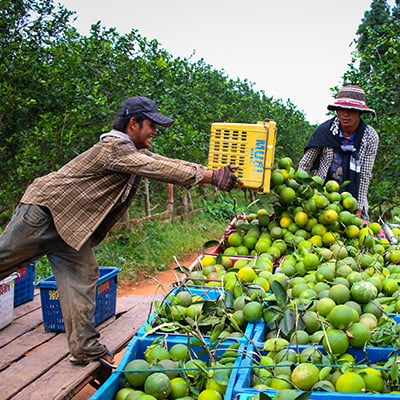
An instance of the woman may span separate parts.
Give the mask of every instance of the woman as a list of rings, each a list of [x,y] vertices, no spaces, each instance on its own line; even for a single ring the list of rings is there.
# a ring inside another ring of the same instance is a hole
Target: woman
[[[375,130],[361,119],[362,114],[369,113],[376,115],[374,110],[366,106],[365,92],[357,85],[348,85],[340,89],[335,102],[327,107],[330,111],[336,111],[337,115],[317,127],[305,147],[304,154],[297,169],[309,172],[315,171],[315,175],[319,176],[325,181],[334,180],[341,184],[347,181],[351,182],[342,189],[349,192],[358,200],[356,215],[368,222],[368,202],[367,197],[369,185],[372,175],[372,171],[379,143],[379,137]]]

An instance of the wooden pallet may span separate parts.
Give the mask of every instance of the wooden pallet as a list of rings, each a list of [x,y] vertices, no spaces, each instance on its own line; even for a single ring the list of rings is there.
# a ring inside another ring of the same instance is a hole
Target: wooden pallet
[[[51,332],[44,332],[39,292],[36,292],[33,300],[15,308],[13,322],[0,331],[0,376],[1,400],[28,400],[63,400],[70,399],[88,384],[98,387],[110,376],[111,370],[105,367],[98,362],[94,362],[84,367],[72,365],[69,361],[69,355],[65,333]],[[115,354],[124,348],[147,318],[154,296],[129,295],[117,299],[117,306],[116,315],[105,321],[97,327],[101,334],[101,341]]]

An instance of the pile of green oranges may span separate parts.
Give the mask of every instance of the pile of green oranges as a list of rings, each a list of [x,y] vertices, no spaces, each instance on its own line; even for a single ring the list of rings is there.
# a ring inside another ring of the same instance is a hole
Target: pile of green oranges
[[[271,389],[278,391],[273,399],[296,399],[300,391],[318,391],[348,393],[382,393],[388,391],[389,373],[388,368],[380,368],[377,364],[357,362],[353,355],[346,353],[336,359],[334,365],[327,365],[326,356],[316,347],[306,347],[302,350],[273,345],[267,343],[268,351],[262,351],[253,363],[251,388],[259,390]],[[258,399],[257,394],[252,399]],[[394,395],[398,391],[392,391]]]
[[[225,348],[218,360],[214,357],[207,362],[203,361],[190,345],[182,343],[176,343],[168,349],[165,343],[155,343],[148,346],[145,350],[142,358],[137,358],[127,363],[124,372],[125,383],[115,395],[114,400],[162,400],[166,399],[173,400],[177,399],[192,400],[222,400],[229,381],[230,369],[225,367],[231,365],[239,354],[238,350],[239,342],[231,344]],[[209,349],[211,354],[215,354]]]
[[[246,313],[248,320],[262,318],[270,329],[265,341],[272,337],[280,337],[295,345],[319,345],[325,353],[332,357],[332,362],[348,357],[348,350],[352,348],[364,349],[368,346],[380,345],[398,347],[400,342],[388,333],[396,323],[387,314],[400,312],[400,246],[391,244],[387,239],[379,237],[382,228],[376,221],[366,224],[354,214],[357,207],[357,200],[334,181],[329,181],[324,184],[320,178],[309,176],[305,171],[294,171],[290,157],[278,160],[271,178],[272,191],[269,196],[273,199],[271,207],[255,209],[234,225],[235,230],[225,237],[225,246],[220,255],[204,257],[195,273],[204,278],[209,276],[216,280],[205,285],[220,286],[235,293],[235,311],[250,309]],[[318,371],[319,379],[310,386],[291,382],[287,387],[279,385],[276,380],[268,380],[267,388],[291,390],[295,389],[308,390],[316,385],[328,391],[331,385],[335,391],[380,391],[380,383],[371,388],[365,381],[382,381],[384,374],[366,366],[362,372],[354,369],[335,371],[334,377],[344,376],[339,380],[325,384]],[[271,289],[274,281],[278,281],[287,296],[286,305],[277,305]],[[281,327],[288,327],[287,312],[295,312],[297,325],[286,333]],[[395,391],[398,386],[390,387],[385,380],[383,391]],[[315,364],[307,363],[313,365],[314,381],[317,374]],[[400,231],[394,228],[393,233],[399,237]],[[358,382],[354,387],[348,382]]]

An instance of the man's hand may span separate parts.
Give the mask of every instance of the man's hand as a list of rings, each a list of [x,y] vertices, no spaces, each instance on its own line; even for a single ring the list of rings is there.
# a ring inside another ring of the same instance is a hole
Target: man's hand
[[[230,191],[237,184],[241,186],[243,182],[233,174],[233,170],[237,169],[239,167],[234,165],[229,165],[231,166],[226,166],[219,169],[213,171],[212,176],[211,183],[215,186],[224,191]]]

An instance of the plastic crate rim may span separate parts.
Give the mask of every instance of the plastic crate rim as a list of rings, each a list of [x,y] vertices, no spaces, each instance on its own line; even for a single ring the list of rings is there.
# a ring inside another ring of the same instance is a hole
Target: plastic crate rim
[[[97,283],[100,284],[110,279],[118,274],[122,271],[122,269],[118,267],[99,267],[99,269],[100,275]],[[55,277],[56,276],[52,275],[50,276],[42,279],[38,281],[34,282],[34,285],[40,288],[47,289],[55,289],[56,287],[56,282]]]
[[[0,285],[6,285],[18,278],[21,275],[17,272],[15,272],[13,273],[2,280],[0,281]]]

